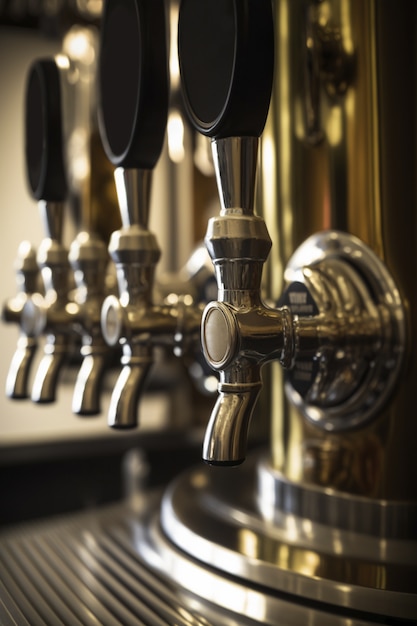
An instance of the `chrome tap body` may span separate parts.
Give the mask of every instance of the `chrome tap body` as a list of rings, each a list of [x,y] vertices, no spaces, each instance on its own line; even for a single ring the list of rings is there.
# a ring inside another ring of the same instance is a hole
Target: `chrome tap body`
[[[354,239],[333,231],[322,237],[327,245],[307,242],[303,251],[296,253],[287,273],[291,274],[285,305],[277,308],[266,307],[261,298],[262,267],[270,251],[271,243],[264,220],[252,214],[257,138],[226,138],[212,141],[212,145],[222,206],[220,216],[210,219],[205,242],[214,265],[218,284],[218,301],[208,304],[202,316],[201,339],[204,354],[209,365],[220,372],[219,395],[207,427],[202,456],[209,464],[234,465],[241,463],[245,457],[248,429],[261,387],[261,366],[270,360],[278,360],[284,368],[291,369],[306,383],[302,394],[296,381],[289,385],[289,391],[308,419],[327,430],[350,428],[371,418],[382,404],[397,378],[404,346],[404,315],[394,284],[382,264],[371,252]],[[319,254],[313,260],[311,250],[319,248]]]
[[[189,306],[181,299],[174,305],[153,303],[153,294],[155,267],[160,257],[160,252],[155,236],[147,229],[152,175],[152,170],[116,168],[115,177],[123,228],[113,233],[109,246],[110,255],[116,267],[119,292],[119,297],[110,296],[104,301],[102,311],[102,332],[109,346],[120,344],[123,350],[122,363],[123,367],[113,391],[108,414],[109,425],[115,428],[131,428],[137,426],[137,404],[144,389],[153,360],[153,350],[156,345],[173,346],[176,352],[181,351],[188,340],[194,340],[198,338],[202,310],[197,306]]]
[[[72,325],[81,338],[82,344],[81,348],[82,362],[76,381],[73,396],[72,409],[74,413],[82,415],[94,415],[100,413],[100,394],[103,377],[111,356],[111,350],[105,341],[101,331],[101,309],[106,293],[106,275],[108,263],[108,253],[105,243],[98,237],[82,230],[71,244],[69,255],[69,261],[73,270],[76,286],[74,297],[74,309]]]
[[[15,265],[18,292],[15,297],[8,300],[3,306],[2,317],[4,322],[20,324],[20,331],[16,350],[11,362],[6,382],[6,395],[13,399],[23,399],[29,397],[28,384],[31,366],[38,347],[36,334],[25,332],[22,322],[22,316],[25,305],[39,289],[39,270],[36,260],[36,252],[29,242],[25,241],[20,244]]]
[[[40,201],[39,206],[47,235],[38,248],[37,260],[44,286],[44,297],[29,301],[25,306],[24,315],[24,321],[25,327],[38,334],[46,334],[46,341],[44,347],[44,354],[39,364],[33,384],[31,397],[34,402],[43,403],[55,401],[57,381],[62,366],[68,355],[71,342],[73,315],[69,298],[71,270],[68,259],[68,251],[62,244],[62,233],[63,203]]]

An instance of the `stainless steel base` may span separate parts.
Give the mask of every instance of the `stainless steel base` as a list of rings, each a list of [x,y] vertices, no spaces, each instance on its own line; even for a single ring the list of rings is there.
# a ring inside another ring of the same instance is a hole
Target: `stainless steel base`
[[[287,512],[272,521],[258,511],[259,477],[268,470],[267,461],[255,455],[242,468],[221,470],[200,465],[180,475],[164,493],[137,494],[130,501],[90,512],[4,530],[0,535],[0,622],[3,626],[49,624],[112,624],[158,626],[248,626],[256,624],[279,626],[309,625],[314,626],[341,626],[410,623],[415,624],[417,613],[416,541],[388,538],[380,541],[353,531],[334,529],[288,512],[295,501],[288,497]]]
[[[315,607],[314,616],[298,623],[342,624],[349,623],[345,610],[362,611],[371,619],[417,619],[417,506],[404,503],[391,503],[357,498],[318,488],[290,484],[268,466],[267,456],[257,454],[235,470],[200,467],[181,475],[164,495],[161,510],[161,525],[166,537],[191,558],[215,568],[226,576],[238,576],[242,585],[258,586],[262,591],[258,598],[252,586],[250,592],[258,599],[250,601],[248,596],[237,601],[232,592],[214,590],[215,597],[208,595],[213,587],[207,580],[204,586],[206,596],[228,608],[235,608],[264,623],[276,623],[276,601],[279,594],[291,594],[294,602],[313,603]],[[172,561],[172,548],[159,532],[152,541],[174,577],[193,592],[197,592],[198,577],[192,570],[185,577],[184,556],[176,563]],[[332,615],[316,617],[317,612],[331,611]]]

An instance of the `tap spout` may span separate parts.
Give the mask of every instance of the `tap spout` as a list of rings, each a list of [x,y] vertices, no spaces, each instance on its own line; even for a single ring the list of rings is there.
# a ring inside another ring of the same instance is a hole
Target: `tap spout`
[[[39,364],[33,385],[31,397],[32,401],[38,403],[51,403],[55,401],[58,378],[62,367],[67,357],[69,350],[69,342],[67,336],[55,335],[57,336],[49,336],[44,348],[44,354]]]
[[[153,361],[152,352],[148,347],[141,347],[139,354],[135,355],[131,354],[129,346],[125,345],[124,350],[125,353],[121,360],[123,367],[120,373],[112,393],[108,414],[108,423],[110,427],[117,429],[126,429],[135,428],[138,423],[138,406],[139,400],[144,390]]]
[[[100,398],[103,378],[109,362],[109,354],[107,346],[100,350],[94,349],[90,346],[83,346],[82,350],[83,360],[79,371],[77,377],[73,393],[72,408],[73,413],[84,416],[90,416],[99,414],[101,409]]]
[[[295,348],[294,328],[290,311],[285,307],[275,310],[270,309],[260,304],[238,308],[224,302],[212,302],[207,305],[203,314],[201,326],[201,342],[204,355],[211,368],[219,371],[218,398],[211,415],[206,431],[203,447],[203,460],[212,465],[238,465],[244,461],[246,453],[248,433],[255,405],[262,387],[261,368],[264,363],[275,357],[284,366],[290,364]]]
[[[261,382],[247,384],[236,384],[218,383],[219,394],[206,430],[203,446],[203,460],[210,465],[226,466],[233,466],[241,464],[245,459],[246,453],[248,432],[254,408],[262,386]]]
[[[24,399],[28,397],[28,380],[31,367],[35,354],[37,350],[38,344],[36,339],[22,334],[18,340],[17,347],[11,362],[6,381],[6,393],[9,398],[16,399]]]

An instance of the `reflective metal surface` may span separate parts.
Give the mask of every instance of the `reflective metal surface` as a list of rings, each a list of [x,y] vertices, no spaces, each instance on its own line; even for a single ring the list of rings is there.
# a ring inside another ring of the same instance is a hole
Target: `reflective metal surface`
[[[25,310],[23,315],[24,323],[28,324],[30,320],[35,320],[34,326],[38,333],[46,336],[42,359],[37,368],[32,387],[31,397],[34,402],[47,403],[55,401],[59,374],[64,363],[68,357],[74,336],[70,303],[71,273],[68,257],[68,251],[63,242],[63,235],[62,231],[63,221],[64,203],[40,201],[39,205],[45,230],[45,237],[38,248],[37,261],[42,276],[44,291],[44,296],[36,300],[32,298],[25,306]]]
[[[203,351],[209,365],[220,373],[219,396],[211,415],[203,446],[203,459],[212,464],[240,464],[244,459],[248,429],[261,387],[261,366],[268,361],[277,360],[287,369],[287,394],[291,401],[312,423],[329,432],[353,429],[368,422],[386,404],[399,377],[406,345],[406,327],[404,307],[397,288],[387,269],[375,254],[359,240],[345,233],[329,231],[311,237],[295,252],[286,269],[285,276],[288,285],[279,308],[273,309],[263,304],[260,291],[260,274],[269,249],[269,238],[262,219],[235,207],[222,209],[220,217],[211,219],[206,236],[206,244],[215,266],[218,285],[218,301],[210,303],[205,309],[201,322]]]
[[[284,268],[295,250],[311,235],[330,228],[350,233],[359,238],[379,257],[394,280],[403,303],[408,332],[404,367],[388,401],[379,411],[377,418],[361,428],[337,435],[324,432],[307,421],[301,411],[285,398],[283,375],[275,365],[263,373],[268,385],[260,411],[270,413],[272,418],[271,441],[274,467],[290,480],[340,489],[344,492],[391,500],[415,501],[417,480],[413,443],[416,435],[415,410],[416,351],[413,312],[416,306],[415,266],[406,250],[415,250],[415,215],[416,195],[415,176],[417,153],[414,133],[416,102],[414,86],[406,93],[402,87],[398,68],[403,68],[406,75],[415,77],[415,33],[417,18],[415,2],[404,0],[398,3],[354,0],[318,2],[280,0],[273,3],[276,40],[276,72],[269,116],[261,142],[257,209],[265,218],[273,244],[265,269],[263,288],[269,303],[278,301],[284,288]],[[323,140],[312,145],[305,122],[305,74],[294,69],[305,67],[306,47],[301,45],[303,32],[318,28],[338,32],[338,47],[349,60],[351,68],[345,90],[340,94],[327,88],[325,67],[319,67],[315,74],[320,104],[317,121]]]
[[[241,557],[233,553],[233,541],[227,549],[216,546],[210,557],[210,538],[198,546],[192,534],[187,533],[187,550],[198,548],[203,560],[191,558],[171,542],[161,528],[159,516],[160,493],[138,494],[131,502],[105,508],[93,515],[84,513],[56,520],[27,525],[0,533],[0,554],[3,566],[1,586],[0,613],[5,626],[31,624],[43,621],[84,624],[105,623],[157,626],[177,624],[183,626],[254,626],[258,624],[289,626],[296,624],[311,624],[315,626],[358,626],[385,624],[386,620],[373,611],[379,609],[375,599],[371,614],[346,606],[342,614],[331,604],[332,594],[326,595],[324,604],[299,598],[298,593],[309,580],[307,576],[295,578],[283,568],[282,572],[270,568],[264,559],[265,584],[246,579],[244,566],[225,576],[225,568],[236,567]],[[235,537],[246,553],[250,552],[249,567],[255,564],[256,545],[264,548],[264,558],[279,544],[278,533],[265,539],[267,544],[255,543],[260,531],[241,527],[229,532],[226,518],[219,529]],[[227,510],[227,504],[216,499],[217,513],[206,499],[202,511],[208,524],[215,515],[219,520]],[[195,495],[196,489],[205,485],[204,473],[199,470],[190,481],[183,479],[184,495]],[[310,571],[315,568],[314,555],[301,549],[298,554]],[[281,544],[280,562],[284,565],[296,551]],[[289,593],[280,593],[273,587],[282,578],[289,583]],[[333,590],[336,595],[347,597],[349,585],[341,585]],[[403,614],[409,609],[407,595],[402,594]],[[246,509],[240,513],[242,519],[256,518]],[[179,516],[186,511],[178,506]],[[202,504],[198,499],[196,513]],[[206,533],[210,527],[203,524]]]
[[[37,336],[33,336],[29,329],[24,329],[22,317],[25,305],[32,295],[40,290],[39,279],[39,269],[36,260],[36,252],[28,241],[24,241],[19,246],[17,258],[15,264],[17,288],[17,293],[15,297],[10,299],[3,305],[2,318],[4,322],[20,324],[20,331],[16,350],[9,367],[6,383],[6,395],[11,398],[29,398],[29,377],[33,360],[38,347]]]
[[[116,268],[119,291],[118,297],[112,295],[104,300],[101,312],[101,324],[104,338],[110,346],[121,345],[123,350],[121,361],[122,369],[112,393],[108,416],[109,425],[116,428],[132,428],[138,424],[138,402],[145,388],[150,369],[154,362],[154,346],[171,346],[179,357],[191,345],[197,342],[201,316],[201,305],[190,296],[178,297],[175,303],[166,302],[154,303],[154,284],[155,268],[160,256],[160,251],[154,234],[148,229],[149,207],[151,188],[152,170],[116,168],[115,176],[123,227],[112,234],[108,250]]]
[[[165,493],[161,510],[161,522],[164,533],[191,561],[189,568],[196,567],[195,560],[225,573],[265,587],[264,607],[270,607],[270,594],[284,592],[308,600],[320,601],[322,608],[338,607],[367,612],[368,618],[377,620],[379,616],[408,619],[414,619],[417,613],[416,578],[416,548],[413,531],[417,513],[416,506],[405,503],[394,505],[369,499],[350,500],[324,490],[316,491],[286,482],[280,475],[272,473],[268,456],[257,454],[235,471],[224,469],[195,468],[181,475]],[[171,549],[164,538],[157,532],[153,541],[175,580],[196,590],[190,578],[185,576],[180,565],[185,556],[169,555]],[[225,586],[216,599],[224,606],[230,603]],[[257,617],[261,623],[269,623],[267,613]],[[245,615],[250,614],[250,608],[245,606]],[[345,618],[332,616],[336,622]]]
[[[73,298],[75,307],[73,323],[76,332],[80,335],[82,345],[80,350],[82,357],[82,362],[76,378],[73,396],[72,410],[75,414],[84,415],[95,415],[100,413],[101,407],[100,399],[104,374],[112,359],[112,353],[105,341],[101,329],[101,309],[103,301],[108,291],[106,277],[109,259],[106,244],[98,237],[84,231],[79,233],[71,245],[69,253],[69,260],[74,273],[76,288]]]
[[[212,141],[214,166],[218,180],[220,213],[209,220],[206,241],[217,281],[217,293],[202,315],[206,277],[195,289],[191,277],[158,285],[154,277],[161,250],[148,226],[151,172],[118,168],[116,175],[122,226],[116,228],[99,201],[108,194],[100,176],[85,171],[86,142],[77,153],[77,131],[87,127],[92,146],[96,137],[83,104],[80,117],[69,105],[67,143],[73,196],[71,205],[80,232],[69,256],[78,292],[68,297],[68,257],[60,248],[60,213],[53,208],[45,214],[48,235],[38,254],[45,281],[45,299],[34,298],[25,273],[19,297],[4,310],[5,317],[21,323],[21,334],[8,388],[11,396],[23,396],[37,337],[47,328],[47,347],[34,397],[45,400],[54,396],[58,371],[73,341],[83,340],[83,359],[74,394],[74,411],[91,414],[96,405],[105,356],[122,348],[121,373],[112,391],[109,424],[121,429],[137,426],[138,408],[158,347],[195,362],[201,343],[207,364],[219,377],[218,398],[211,413],[203,445],[204,463],[179,475],[159,494],[133,490],[130,501],[67,520],[14,529],[0,534],[0,555],[5,570],[0,583],[0,619],[6,624],[47,622],[251,626],[415,624],[417,613],[417,467],[415,462],[417,353],[416,306],[416,216],[417,6],[414,0],[272,0],[275,35],[275,75],[268,120],[262,137],[225,137]],[[245,464],[234,469],[210,466],[239,464],[245,459],[250,421],[271,420],[269,448],[249,455]],[[105,255],[92,234],[98,229],[103,240],[112,233],[109,249],[117,275],[119,294],[111,293],[102,306],[100,328],[97,318],[103,296]],[[90,94],[94,63],[69,64],[64,79],[84,77]],[[205,10],[226,5],[207,0]],[[87,50],[96,54],[93,36]]]
[[[406,331],[405,310],[398,290],[385,266],[376,255],[358,239],[340,232],[328,231],[311,236],[297,249],[287,265],[284,275],[288,285],[286,297],[293,314],[298,316],[298,349],[292,370],[286,374],[286,387],[288,398],[314,424],[328,431],[335,432],[361,426],[377,415],[390,399],[393,389],[398,382],[406,349]],[[309,321],[314,309],[320,318],[314,333],[319,335],[319,346],[312,359],[314,318]],[[299,284],[306,286],[306,291],[300,293]],[[304,342],[308,342],[308,349],[304,350]],[[292,289],[295,281],[297,290]]]

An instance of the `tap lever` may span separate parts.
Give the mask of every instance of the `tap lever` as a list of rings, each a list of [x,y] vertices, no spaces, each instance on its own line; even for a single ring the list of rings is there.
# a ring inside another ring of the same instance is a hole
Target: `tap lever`
[[[61,94],[59,70],[54,59],[45,58],[36,60],[30,68],[27,81],[25,99],[25,149],[27,178],[31,193],[35,199],[54,202],[63,202],[67,194],[67,185],[63,152]],[[47,233],[50,237],[55,238],[53,234]]]
[[[152,301],[155,267],[160,257],[160,251],[155,237],[148,228],[152,173],[162,150],[166,129],[169,90],[165,6],[164,0],[113,0],[105,3],[101,29],[99,72],[99,129],[106,154],[116,169],[114,174],[123,228],[112,234],[109,244],[109,253],[116,267],[120,297],[110,296],[102,303],[101,315],[103,336],[109,345],[120,344],[123,348],[122,369],[112,395],[108,417],[109,425],[115,428],[135,427],[137,423],[137,405],[153,361],[152,331],[157,332],[148,322],[157,316]]]
[[[33,298],[29,306],[25,306],[26,316],[25,327],[35,329],[37,334],[44,332],[46,336],[44,355],[39,365],[32,389],[32,400],[36,402],[52,402],[55,398],[55,391],[59,373],[64,362],[69,347],[68,328],[70,316],[67,310],[70,268],[68,258],[68,252],[62,243],[63,210],[67,194],[67,184],[63,144],[63,130],[60,71],[54,59],[45,58],[35,61],[30,68],[27,80],[25,107],[25,147],[27,179],[32,196],[37,200],[46,235],[38,248],[37,261],[43,279],[45,295],[44,301]]]
[[[104,148],[109,159],[116,167],[153,170],[161,153],[165,134],[168,106],[169,85],[167,67],[165,2],[160,0],[106,0],[104,7],[101,28],[99,71],[99,118],[100,132]]]
[[[191,122],[197,131],[212,138],[239,137],[260,137],[265,123],[271,95],[274,57],[274,42],[271,0],[198,0],[182,0],[179,13],[178,44],[182,88],[185,105]]]

